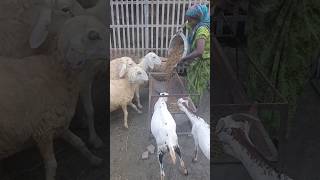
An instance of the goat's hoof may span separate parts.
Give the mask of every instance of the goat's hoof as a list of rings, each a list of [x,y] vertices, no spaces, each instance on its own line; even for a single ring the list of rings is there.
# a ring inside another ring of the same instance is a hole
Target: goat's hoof
[[[101,165],[102,163],[103,165],[103,159],[102,159],[98,157],[93,157],[90,161],[91,165],[96,167]]]
[[[140,114],[144,113],[143,112],[139,110],[140,111],[136,111]]]
[[[104,146],[104,144],[102,140],[98,137],[94,137],[96,138],[90,138],[89,141],[90,145],[95,148],[95,149],[100,148],[103,146]]]
[[[186,169],[184,169],[184,175],[187,176],[188,176],[188,170]]]
[[[144,107],[140,104],[138,104],[138,108],[141,109]]]
[[[126,124],[124,124],[124,126],[127,130],[128,129],[128,125]]]
[[[194,163],[198,162],[197,158],[193,158],[192,161]]]

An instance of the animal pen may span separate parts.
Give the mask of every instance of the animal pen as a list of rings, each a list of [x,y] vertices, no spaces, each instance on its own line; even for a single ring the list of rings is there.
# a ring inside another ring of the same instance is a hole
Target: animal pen
[[[182,57],[186,55],[188,46],[186,38],[188,34],[188,30],[183,30],[183,33],[178,33],[178,31],[185,22],[185,11],[194,3],[202,3],[207,5],[210,11],[209,1],[205,0],[149,0],[120,0],[113,0],[111,3],[111,37],[110,41],[111,53],[110,51],[111,58],[126,56],[132,57],[133,60],[137,61],[146,54],[151,51],[154,52],[161,57],[168,57],[168,50],[181,39],[184,46]],[[159,92],[168,92],[169,109],[172,114],[180,114],[180,113],[176,106],[177,99],[180,97],[193,96],[200,96],[196,94],[188,94],[185,89],[185,86],[183,81],[175,71],[170,80],[166,81],[160,80],[167,74],[163,72],[153,72],[149,74],[149,103],[148,114],[150,119],[153,112],[153,107],[159,96]],[[178,134],[189,134],[185,132],[178,132]]]

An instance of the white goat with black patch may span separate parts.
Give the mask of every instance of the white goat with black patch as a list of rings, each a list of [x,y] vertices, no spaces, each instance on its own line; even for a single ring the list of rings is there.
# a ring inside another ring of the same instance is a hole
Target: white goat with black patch
[[[176,124],[171,114],[167,108],[167,106],[166,102],[168,98],[166,97],[160,97],[157,101],[154,106],[154,111],[152,116],[151,125],[151,131],[156,140],[157,146],[157,150],[158,158],[160,166],[160,170],[161,180],[163,180],[165,175],[163,167],[163,156],[169,151],[170,156],[172,160],[173,164],[175,164],[176,158],[175,153],[177,153],[179,157],[180,161],[180,164],[183,169],[183,173],[188,176],[188,172],[183,160],[182,160],[180,148],[178,142],[178,138],[176,132]],[[162,96],[165,96],[169,94],[164,92],[159,94]]]
[[[198,148],[199,146],[206,158],[210,160],[210,126],[200,117],[195,114],[196,110],[196,109],[190,98],[187,97],[178,99],[177,104],[180,110],[184,112],[188,117],[192,125],[192,130],[191,132],[193,136],[195,145],[195,151],[193,161],[196,162],[197,160],[198,152]]]

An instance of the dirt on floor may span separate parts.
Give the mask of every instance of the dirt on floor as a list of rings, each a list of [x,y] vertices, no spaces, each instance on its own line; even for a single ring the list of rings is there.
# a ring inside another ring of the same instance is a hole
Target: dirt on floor
[[[156,155],[156,148],[154,154],[149,154],[149,158],[145,160],[142,160],[141,156],[144,151],[146,151],[146,147],[151,144],[156,147],[156,143],[154,138],[151,133],[150,126],[150,119],[148,119],[148,89],[144,88],[140,94],[141,101],[143,106],[143,113],[139,114],[131,108],[129,108],[128,122],[129,130],[125,129],[123,125],[123,116],[122,111],[119,111],[111,113],[110,124],[111,128],[110,129],[110,160],[111,180],[153,180],[160,179],[160,169],[158,159]],[[168,154],[164,158],[165,179],[176,180],[184,179],[185,180],[210,180],[210,163],[204,156],[200,150],[197,163],[192,163],[194,145],[192,136],[182,135],[178,135],[178,140],[181,147],[182,157],[189,172],[189,176],[184,176],[181,171],[181,170],[178,158],[176,165],[171,164]],[[191,127],[185,116],[177,116],[175,119],[177,123],[177,130],[182,129],[191,131]],[[204,98],[206,102],[203,102],[203,106],[202,113],[200,115],[207,120],[209,120],[209,113],[208,109],[209,105],[209,98]],[[210,97],[207,92],[205,96]]]

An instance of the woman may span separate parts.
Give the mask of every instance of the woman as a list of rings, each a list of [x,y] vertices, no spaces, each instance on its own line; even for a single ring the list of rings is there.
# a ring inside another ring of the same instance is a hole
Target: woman
[[[189,32],[188,40],[189,44],[189,53],[185,57],[180,60],[179,64],[184,63],[190,64],[187,70],[187,74],[188,88],[189,93],[197,93],[201,95],[206,87],[207,88],[210,78],[210,17],[208,11],[208,9],[206,5],[197,4],[192,6],[187,10],[186,14],[186,18],[188,22],[186,26]],[[199,99],[193,98],[197,103]]]

